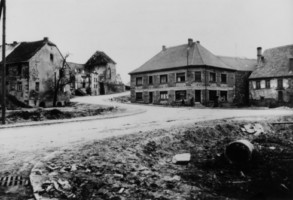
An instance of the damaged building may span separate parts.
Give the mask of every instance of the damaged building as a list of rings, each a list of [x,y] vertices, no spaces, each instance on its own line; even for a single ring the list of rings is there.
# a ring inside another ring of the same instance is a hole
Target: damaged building
[[[69,63],[71,70],[75,77],[75,81],[72,85],[74,91],[76,95],[101,95],[121,92],[125,91],[125,87],[121,80],[120,75],[116,73],[116,62],[108,56],[108,55],[101,51],[96,51],[89,59],[85,64]]]
[[[199,41],[195,42],[191,39],[188,39],[188,43],[181,45],[167,48],[165,45],[160,52],[140,67],[129,73],[131,77],[131,102],[161,104],[174,104],[178,105],[183,103],[186,104],[200,103],[207,106],[212,106],[217,99],[224,105],[239,104],[247,104],[249,98],[248,77],[255,68],[256,64],[256,60],[250,59],[216,56],[201,45]]]
[[[293,106],[293,45],[289,45],[285,46],[277,47],[265,50],[262,55],[262,48],[260,47],[257,48],[257,67],[255,71],[251,74],[249,78],[250,90],[250,100],[252,104],[262,106],[270,106],[272,107],[285,105],[289,106]]]
[[[14,102],[18,102],[30,106],[39,106],[44,107],[53,105],[53,103],[57,81],[60,79],[60,87],[57,92],[57,104],[62,105],[70,99],[70,86],[64,81],[69,79],[69,68],[66,64],[61,73],[59,73],[63,66],[64,58],[55,44],[50,41],[46,36],[43,40],[30,42],[21,42],[19,43],[15,42],[11,45],[6,45],[9,50],[6,59],[6,82],[7,98]],[[58,76],[62,74],[63,77]]]

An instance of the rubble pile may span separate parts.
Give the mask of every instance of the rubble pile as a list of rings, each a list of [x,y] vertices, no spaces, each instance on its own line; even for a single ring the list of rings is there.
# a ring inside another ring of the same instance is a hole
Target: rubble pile
[[[8,124],[11,123],[23,122],[32,121],[57,120],[55,119],[69,119],[79,117],[90,116],[94,116],[102,114],[104,112],[108,112],[113,111],[117,108],[113,107],[99,107],[93,108],[92,106],[80,105],[80,108],[76,106],[70,109],[71,108],[59,109],[41,109],[41,108],[33,110],[27,111],[28,110],[22,111],[16,111],[9,113],[8,114],[6,118]]]
[[[170,130],[155,130],[149,132],[120,137],[116,137],[92,143],[79,149],[68,151],[52,159],[46,163],[46,168],[41,174],[47,176],[47,180],[42,183],[42,189],[37,193],[51,198],[68,199],[111,199],[115,200],[142,199],[224,199],[271,198],[293,198],[293,175],[291,171],[293,164],[293,147],[292,143],[293,129],[286,129],[279,133],[274,132],[275,128],[267,125],[256,125],[263,128],[263,134],[248,133],[244,127],[249,127],[244,123],[238,122],[228,123],[197,125],[186,128],[178,128]],[[226,146],[232,142],[241,139],[245,139],[251,142],[255,147],[251,160],[241,163],[231,164],[226,158],[224,154]]]

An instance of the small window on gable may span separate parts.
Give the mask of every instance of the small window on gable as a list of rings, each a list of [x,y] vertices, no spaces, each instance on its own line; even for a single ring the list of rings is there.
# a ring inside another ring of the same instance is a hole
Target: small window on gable
[[[35,85],[35,91],[38,92],[39,90],[39,82],[36,82]]]
[[[50,61],[53,62],[54,60],[54,55],[52,54],[50,54]]]

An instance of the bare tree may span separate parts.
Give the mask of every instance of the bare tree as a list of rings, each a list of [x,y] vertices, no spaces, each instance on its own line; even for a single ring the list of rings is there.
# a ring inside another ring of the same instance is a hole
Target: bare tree
[[[54,91],[53,106],[56,107],[57,100],[58,94],[58,93],[65,85],[70,83],[72,79],[71,76],[70,72],[69,75],[69,77],[66,77],[66,73],[65,73],[67,69],[66,69],[68,66],[66,60],[69,56],[69,54],[66,54],[62,62],[62,66],[59,70],[59,76],[57,81],[57,75],[55,71],[55,84]]]

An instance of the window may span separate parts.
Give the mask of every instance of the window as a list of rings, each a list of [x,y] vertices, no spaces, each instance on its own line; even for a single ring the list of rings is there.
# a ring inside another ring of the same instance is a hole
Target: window
[[[149,76],[149,85],[152,85],[153,83],[153,76]]]
[[[176,91],[175,94],[175,99],[178,100],[182,100],[186,99],[186,91],[182,90],[183,91]]]
[[[167,75],[160,75],[160,83],[162,84],[167,83],[168,79],[167,80]]]
[[[211,72],[210,74],[210,78],[209,81],[212,82],[216,82],[216,73]]]
[[[220,96],[222,102],[223,100],[223,102],[227,101],[227,91],[220,91]]]
[[[185,73],[177,73],[176,76],[176,82],[185,82]]]
[[[210,90],[209,93],[209,99],[210,101],[214,101],[218,98],[217,93],[218,92],[214,90]]]
[[[23,83],[19,82],[17,84],[17,91],[22,91],[22,84]]]
[[[256,89],[260,89],[260,80],[259,80],[257,81],[256,82]]]
[[[265,80],[265,84],[267,89],[271,88],[270,87],[270,80]]]
[[[22,65],[18,65],[17,71],[18,69],[18,75],[21,76],[22,72]]]
[[[11,91],[15,90],[15,83],[10,83],[10,89]]]
[[[201,82],[201,72],[199,71],[200,72],[195,72],[195,82]]]
[[[143,99],[142,93],[140,92],[138,93],[136,93],[136,100],[138,101],[142,101]]]
[[[137,77],[136,80],[136,86],[141,86],[142,84],[142,77]]]
[[[111,79],[111,68],[108,68],[107,73],[107,78],[110,79]]]
[[[221,83],[227,83],[227,74],[221,74]]]
[[[36,82],[35,85],[35,91],[37,91],[38,93],[39,89],[39,82]]]
[[[160,99],[163,100],[167,100],[168,98],[168,92],[167,91],[164,91],[160,92]]]
[[[50,59],[52,63],[54,60],[54,55],[52,54],[50,54]]]
[[[278,88],[281,89],[283,88],[283,79],[278,79]]]

